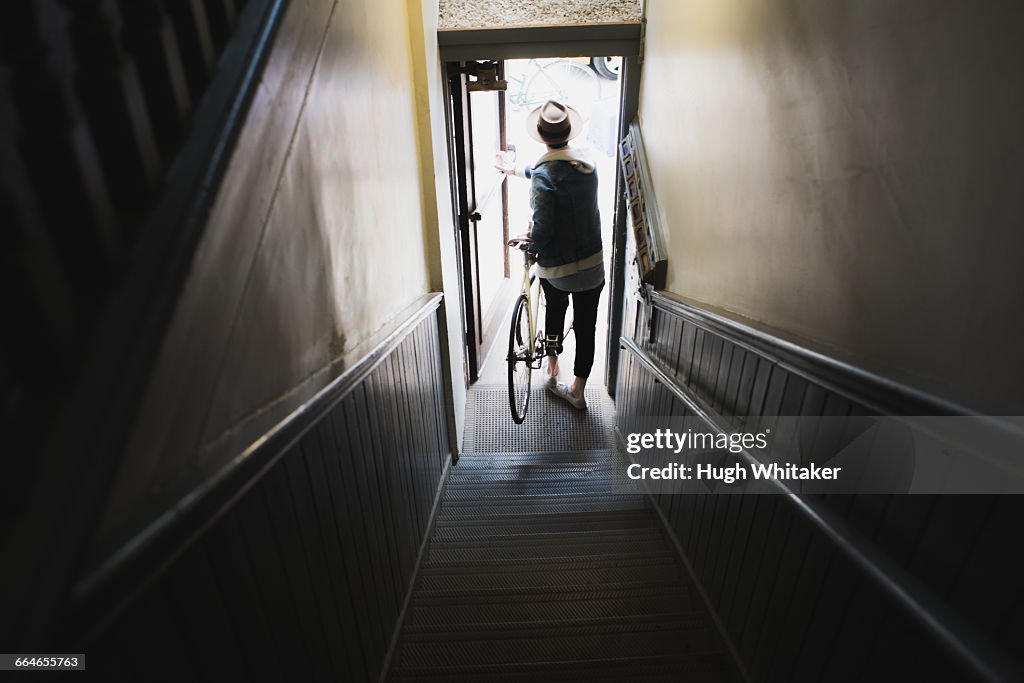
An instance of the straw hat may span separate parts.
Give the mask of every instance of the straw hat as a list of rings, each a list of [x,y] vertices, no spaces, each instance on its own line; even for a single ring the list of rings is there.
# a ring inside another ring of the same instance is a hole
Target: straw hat
[[[583,124],[583,119],[581,115],[576,109],[553,100],[549,100],[532,111],[528,116],[526,122],[526,128],[529,135],[540,142],[551,145],[558,145],[572,139],[582,132]]]

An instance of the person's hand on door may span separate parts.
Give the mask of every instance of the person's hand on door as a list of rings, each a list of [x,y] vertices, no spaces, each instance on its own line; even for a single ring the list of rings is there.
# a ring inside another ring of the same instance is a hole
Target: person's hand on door
[[[508,175],[514,175],[515,171],[514,156],[513,154],[507,151],[500,150],[495,153],[495,168],[499,171]]]

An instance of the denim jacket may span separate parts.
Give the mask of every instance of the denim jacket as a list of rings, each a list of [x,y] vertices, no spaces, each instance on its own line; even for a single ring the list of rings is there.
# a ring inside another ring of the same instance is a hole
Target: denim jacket
[[[582,153],[572,148],[550,151],[540,158],[533,168],[526,171],[531,180],[531,206],[533,210],[533,224],[531,234],[538,252],[538,262],[542,277],[556,277],[577,271],[601,262],[601,229],[597,194],[598,180],[595,167]]]

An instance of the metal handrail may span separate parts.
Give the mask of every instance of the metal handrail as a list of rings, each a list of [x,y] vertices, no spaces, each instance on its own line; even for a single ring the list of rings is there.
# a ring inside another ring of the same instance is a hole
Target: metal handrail
[[[916,579],[875,545],[828,510],[788,488],[782,481],[771,479],[766,482],[788,501],[806,521],[821,533],[846,557],[891,598],[906,613],[922,625],[926,631],[949,649],[957,659],[982,679],[992,681],[1021,680],[1022,674],[1018,665]],[[642,349],[630,338],[621,336],[619,346],[631,352],[651,374],[680,400],[691,412],[719,434],[729,432],[721,417],[674,377],[661,362]],[[743,449],[737,456],[749,465],[760,462]]]
[[[683,318],[694,325],[711,333],[728,337],[731,342],[767,358],[784,369],[881,413],[890,413],[892,405],[884,405],[877,397],[893,398],[900,406],[912,408],[912,412],[904,412],[900,414],[970,416],[984,420],[994,428],[1024,436],[1014,427],[957,401],[929,393],[922,389],[850,364],[708,310],[679,300],[668,293],[655,291],[651,293],[651,304],[653,309]],[[850,389],[850,384],[862,390],[857,396]],[[862,395],[864,387],[868,389],[869,396]]]
[[[75,583],[72,595],[87,627],[96,632],[112,620],[120,610],[134,598],[139,587],[146,585],[190,545],[265,473],[326,414],[360,384],[405,339],[428,317],[440,309],[444,295],[438,292],[423,295],[392,323],[372,347],[362,352],[334,378],[221,468],[185,494],[162,514],[124,542]],[[103,616],[101,621],[89,620],[100,612]]]

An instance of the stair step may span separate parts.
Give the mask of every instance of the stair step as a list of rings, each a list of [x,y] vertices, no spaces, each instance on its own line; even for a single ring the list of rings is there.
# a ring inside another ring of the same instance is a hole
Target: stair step
[[[565,505],[536,506],[527,508],[508,506],[499,509],[491,506],[459,506],[437,511],[438,523],[476,521],[481,521],[489,523],[517,518],[527,518],[556,517],[563,514],[605,512],[617,510],[628,511],[641,509],[634,503],[603,503],[596,502]]]
[[[440,681],[460,680],[497,682],[514,681],[585,681],[594,683],[631,680],[658,683],[665,681],[693,683],[716,683],[733,680],[730,662],[723,653],[696,653],[687,655],[640,657],[598,658],[587,660],[512,663],[501,665],[452,665],[428,667],[411,667],[399,666],[393,669],[389,678],[395,680]]]
[[[533,629],[588,625],[611,619],[654,620],[699,618],[706,627],[710,624],[701,613],[692,611],[688,595],[679,592],[672,594],[635,595],[633,591],[621,590],[608,593],[591,591],[577,593],[549,594],[558,598],[549,600],[525,601],[519,596],[506,594],[491,596],[467,596],[454,600],[426,602],[422,600],[414,602],[408,618],[409,632],[415,631],[492,629],[497,628],[508,629],[519,624],[527,624]]]
[[[464,547],[515,547],[527,544],[540,546],[554,544],[566,546],[581,543],[606,543],[623,541],[642,542],[656,542],[663,539],[661,531],[655,527],[618,529],[543,531],[530,531],[525,527],[520,527],[521,533],[470,534],[465,537],[445,539],[436,537],[431,547],[448,549]]]
[[[453,562],[469,562],[479,560],[539,560],[551,558],[578,557],[597,555],[616,556],[656,556],[665,554],[667,550],[659,538],[645,541],[625,541],[613,540],[582,543],[539,545],[519,545],[490,547],[471,544],[467,547],[436,547],[432,544],[429,550],[428,563]]]
[[[519,514],[545,515],[600,511],[640,509],[645,508],[643,499],[638,496],[610,496],[598,494],[592,495],[540,496],[521,496],[505,497],[483,500],[477,499],[473,500],[447,499],[442,500],[438,514],[441,519],[469,516],[492,516],[497,517]]]
[[[528,505],[532,504],[545,505],[569,505],[581,503],[602,503],[617,504],[630,503],[642,508],[645,501],[641,495],[632,493],[607,493],[603,494],[581,493],[549,493],[534,495],[513,495],[489,496],[484,492],[480,492],[480,499],[486,498],[486,506],[496,506],[505,503],[512,505]],[[441,501],[442,509],[464,505],[480,505],[481,502],[459,498],[452,500],[446,494]]]
[[[519,515],[510,512],[499,519],[473,517],[469,518],[451,518],[437,521],[435,528],[469,528],[473,526],[510,525],[526,525],[540,528],[546,525],[552,525],[576,523],[583,524],[620,523],[632,520],[656,520],[653,511],[648,508],[629,508],[627,509],[584,511],[564,513],[540,514],[525,512]]]
[[[572,522],[595,523],[606,521],[620,521],[642,517],[646,519],[654,519],[654,512],[649,508],[630,507],[610,510],[599,509],[595,510],[556,511],[545,513],[527,510],[511,510],[499,516],[484,517],[460,515],[450,515],[437,521],[434,528],[453,527],[462,527],[510,524],[522,524],[539,527],[544,524],[556,524]],[[497,515],[504,511],[495,509],[493,513]]]
[[[704,625],[627,622],[591,627],[582,630],[568,629],[556,636],[525,634],[519,637],[494,637],[471,639],[464,634],[450,641],[436,636],[432,639],[407,639],[402,642],[399,666],[452,666],[513,664],[519,662],[567,661],[622,657],[669,655],[680,653],[711,653],[720,651],[715,634]]]
[[[512,600],[525,602],[539,595],[541,600],[553,600],[561,594],[573,595],[580,591],[605,591],[615,595],[629,595],[640,594],[646,591],[666,591],[664,581],[635,581],[633,582],[614,582],[587,584],[574,584],[570,583],[540,587],[534,586],[489,587],[469,586],[448,590],[422,591],[416,599],[416,604],[452,604],[468,600],[478,600],[482,602],[496,602]],[[696,605],[695,599],[684,584],[676,594],[685,600],[688,606]]]
[[[471,500],[482,504],[495,499],[504,498],[535,497],[550,497],[555,498],[570,495],[583,495],[587,496],[602,495],[619,495],[615,492],[621,489],[612,481],[592,481],[586,482],[536,484],[528,482],[517,484],[488,485],[487,490],[482,492],[477,489],[453,488],[445,492],[445,503],[463,500]]]
[[[544,564],[530,563],[506,563],[486,565],[471,565],[424,568],[417,589],[417,595],[452,594],[469,591],[498,591],[558,589],[585,589],[589,588],[658,585],[684,585],[681,571],[670,556],[658,558],[646,558],[624,561],[619,557],[610,562],[589,561],[570,564],[556,560]]]
[[[594,448],[557,451],[547,450],[524,450],[518,451],[508,450],[504,451],[478,450],[471,449],[464,452],[460,455],[459,463],[461,464],[464,459],[469,460],[474,458],[497,457],[526,457],[540,459],[553,459],[567,457],[583,457],[592,459],[601,458],[618,457],[617,451],[612,448],[596,447]]]
[[[617,556],[552,558],[534,561],[529,560],[501,562],[491,561],[478,561],[456,565],[448,564],[442,567],[423,566],[421,573],[422,578],[430,577],[457,576],[461,574],[479,574],[527,576],[531,573],[572,572],[619,570],[635,572],[637,576],[641,576],[644,569],[656,570],[670,568],[678,572],[676,558],[667,550],[654,557],[638,557]]]
[[[448,476],[457,480],[491,476],[497,477],[508,476],[518,477],[541,476],[560,473],[571,474],[594,472],[610,474],[624,470],[628,463],[582,461],[556,462],[524,462],[520,460],[495,459],[467,464],[460,463]]]
[[[645,628],[656,627],[660,624],[667,629],[678,629],[695,632],[713,628],[709,622],[702,614],[694,612],[672,612],[644,615],[631,615],[585,618],[505,622],[477,622],[410,625],[405,634],[405,643],[442,643],[454,641],[497,639],[510,639],[561,638],[567,635],[580,636],[589,634],[601,635],[612,631],[616,632],[633,627]]]
[[[506,466],[499,463],[470,468],[450,473],[448,483],[485,483],[499,481],[508,481],[527,480],[533,478],[550,478],[562,476],[569,478],[583,476],[601,476],[612,478],[625,471],[621,467],[595,463],[578,463],[527,465],[522,464]]]
[[[580,451],[568,453],[465,453],[449,474],[388,676],[390,680],[541,681],[734,681],[736,671],[705,608],[665,536],[646,496],[621,487],[621,456],[611,451]]]
[[[519,604],[628,599],[657,598],[668,600],[680,599],[690,601],[691,599],[688,589],[685,585],[659,585],[643,584],[615,586],[606,584],[591,586],[569,584],[545,588],[511,589],[502,591],[486,590],[465,590],[458,594],[435,597],[418,595],[413,598],[413,604],[424,606],[451,604],[463,605],[472,601],[476,604],[487,605],[499,605],[515,602]]]
[[[507,464],[501,461],[496,461],[489,464],[475,464],[471,466],[462,467],[450,473],[450,480],[473,480],[477,478],[510,478],[514,479],[529,476],[548,476],[562,474],[569,475],[587,473],[603,473],[610,474],[621,470],[616,464],[583,462],[575,463],[513,463]]]
[[[541,524],[536,523],[530,524],[518,522],[499,524],[477,524],[469,525],[447,524],[435,528],[434,541],[442,541],[466,538],[478,538],[499,535],[513,536],[531,534],[552,534],[590,532],[607,532],[619,530],[633,530],[656,529],[656,521],[652,514],[618,519],[607,519],[590,522],[583,520],[575,520],[563,521],[556,518]]]
[[[524,462],[516,460],[491,459],[487,461],[479,461],[471,463],[462,462],[450,472],[450,478],[469,478],[488,475],[517,477],[534,474],[543,475],[555,473],[598,472],[615,472],[621,467],[621,463],[604,461],[540,462]]]
[[[538,472],[510,476],[493,473],[482,473],[473,477],[465,476],[449,480],[446,485],[446,492],[468,490],[484,493],[505,487],[526,486],[564,486],[601,483],[610,484],[615,483],[617,477],[624,480],[624,476],[614,471],[575,471],[571,472]]]

